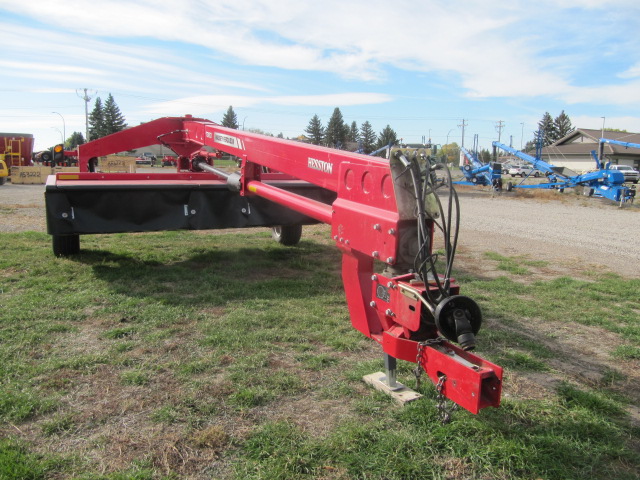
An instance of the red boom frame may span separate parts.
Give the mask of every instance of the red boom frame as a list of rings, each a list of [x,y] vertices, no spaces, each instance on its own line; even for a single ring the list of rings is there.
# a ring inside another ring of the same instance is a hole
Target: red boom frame
[[[401,264],[406,239],[416,222],[413,210],[403,207],[403,194],[395,183],[389,160],[285,140],[227,128],[206,120],[188,116],[163,118],[81,145],[78,150],[81,174],[57,174],[57,184],[102,181],[128,182],[155,181],[225,181],[242,196],[260,196],[332,226],[332,238],[342,253],[342,274],[351,321],[355,328],[381,345],[385,353],[402,360],[418,362],[435,384],[446,375],[442,394],[475,414],[484,407],[500,405],[502,368],[466,351],[447,341],[421,343],[414,339],[424,317],[434,315],[423,299],[436,285],[420,283],[413,274],[374,274],[374,262],[379,261],[392,271]],[[94,158],[152,144],[164,144],[180,156],[176,175],[105,174],[89,173]],[[209,147],[241,158],[240,174],[225,178],[210,172],[195,172],[193,157],[204,147]],[[267,184],[263,180],[279,176],[298,179],[337,193],[337,199],[330,205]],[[428,332],[426,340],[435,339],[439,334],[433,326]],[[457,295],[459,286],[450,284],[450,295]]]

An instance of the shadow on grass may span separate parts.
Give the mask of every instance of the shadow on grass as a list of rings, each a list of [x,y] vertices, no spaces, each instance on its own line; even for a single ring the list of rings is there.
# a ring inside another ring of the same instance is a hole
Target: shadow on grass
[[[340,255],[337,249],[314,243],[303,242],[297,247],[266,246],[269,240],[264,240],[265,248],[227,246],[218,242],[198,252],[195,248],[178,256],[142,255],[138,252],[118,253],[102,250],[82,250],[80,255],[70,257],[73,261],[90,266],[96,279],[106,282],[113,293],[140,298],[153,298],[169,305],[195,305],[199,304],[218,305],[229,302],[260,298],[266,300],[284,298],[300,298],[320,296],[342,292],[342,286],[339,274]]]

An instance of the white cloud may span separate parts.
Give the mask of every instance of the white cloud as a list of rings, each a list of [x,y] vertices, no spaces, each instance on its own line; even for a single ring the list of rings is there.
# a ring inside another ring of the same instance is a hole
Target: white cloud
[[[93,85],[147,93],[161,83],[174,85],[180,97],[186,92],[220,94],[241,89],[270,91],[258,81],[242,82],[223,72],[201,70],[191,60],[193,49],[229,64],[270,67],[274,69],[327,72],[361,82],[385,82],[393,72],[421,73],[450,81],[452,89],[459,88],[460,96],[478,98],[549,97],[572,103],[597,100],[617,104],[640,103],[633,80],[640,76],[640,63],[622,66],[610,75],[623,83],[606,86],[580,87],[579,74],[584,74],[591,46],[595,51],[602,34],[624,26],[614,20],[632,16],[639,8],[636,0],[543,0],[533,3],[522,0],[490,2],[475,0],[460,2],[397,0],[390,4],[385,0],[326,0],[322,2],[235,0],[198,1],[144,0],[105,0],[90,3],[85,0],[54,0],[25,2],[14,0],[0,0],[0,6],[51,25],[65,25],[66,33],[43,32],[1,24],[5,46],[41,52],[56,59],[63,51],[69,67],[52,78],[64,82]],[[184,46],[180,54],[143,45],[147,37]],[[178,107],[190,104],[183,99],[164,106]],[[248,97],[242,97],[233,106],[254,102]],[[580,23],[590,19],[599,20],[592,25]],[[142,76],[145,70],[155,75]],[[625,31],[615,33],[624,38]]]
[[[587,103],[602,105],[640,105],[640,79],[635,81],[620,85],[602,85],[594,87],[573,87],[565,92],[562,96],[563,100],[570,104]]]
[[[182,115],[186,112],[196,115],[202,115],[226,110],[230,104],[234,109],[254,107],[262,104],[267,105],[326,107],[338,105],[343,106],[378,104],[392,101],[392,97],[387,94],[354,92],[355,93],[345,93],[325,95],[257,97],[233,95],[211,95],[183,98],[171,101],[155,103],[147,106],[145,110],[150,114]]]
[[[333,72],[346,78],[370,81],[383,79],[386,66],[424,72],[449,72],[462,78],[471,95],[480,97],[548,94],[558,88],[564,90],[566,82],[562,75],[553,72],[537,56],[539,39],[528,26],[540,21],[536,15],[550,14],[523,1],[491,4],[478,0],[467,1],[461,4],[431,0],[422,1],[398,0],[391,5],[383,0],[326,0],[322,2],[234,0],[218,0],[214,2],[184,1],[178,6],[170,0],[144,1],[105,0],[92,3],[89,9],[83,0],[49,0],[45,2],[12,2],[5,0],[5,5],[46,22],[60,22],[85,35],[106,36],[124,40],[145,37],[151,37],[205,47],[224,57],[241,63],[286,69]],[[133,53],[132,58],[138,69],[143,56]],[[123,59],[120,68],[134,68],[130,61]],[[101,61],[113,64],[107,55]],[[591,1],[589,7],[598,6],[599,2]]]
[[[260,85],[209,74],[198,70],[198,65],[192,65],[184,58],[177,57],[160,48],[119,44],[92,38],[78,37],[77,35],[48,31],[43,32],[35,28],[18,26],[0,22],[0,29],[3,33],[3,47],[16,58],[3,61],[6,67],[3,73],[10,76],[37,79],[49,82],[58,81],[65,84],[104,86],[111,89],[118,88],[129,91],[149,92],[155,83],[174,82],[175,88],[239,88],[263,92],[264,88]],[[36,58],[47,58],[47,62],[31,60]]]
[[[52,73],[64,73],[94,75],[102,73],[100,70],[77,66],[65,65],[53,63],[43,63],[12,61],[6,61],[0,60],[0,67],[5,75],[7,74],[11,74],[16,71],[33,71],[37,72],[42,76],[43,72]]]
[[[629,68],[625,71],[619,74],[619,78],[627,79],[632,78],[639,78],[640,76],[640,62],[639,62]]]

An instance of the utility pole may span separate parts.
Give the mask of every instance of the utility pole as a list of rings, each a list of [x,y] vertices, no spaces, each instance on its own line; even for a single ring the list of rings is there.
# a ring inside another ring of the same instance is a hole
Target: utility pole
[[[84,95],[81,96],[79,92],[80,89],[76,89],[76,93],[80,98],[84,100],[85,104],[85,140],[87,143],[90,139],[89,138],[89,133],[88,110],[88,104],[92,97],[88,96],[88,89],[84,87],[83,92],[84,90]]]
[[[501,120],[496,123],[496,129],[498,132],[498,142],[501,142],[501,137],[502,129],[503,129],[505,125],[504,121]]]
[[[462,138],[461,147],[464,147],[465,129],[466,126],[468,125],[465,119],[462,119],[462,124],[457,126],[462,128]]]

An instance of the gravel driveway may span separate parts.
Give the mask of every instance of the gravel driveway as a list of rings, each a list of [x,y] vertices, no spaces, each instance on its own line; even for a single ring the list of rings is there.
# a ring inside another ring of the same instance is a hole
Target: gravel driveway
[[[620,208],[612,202],[603,199],[587,198],[571,193],[559,194],[553,190],[522,193],[505,193],[493,196],[490,192],[458,188],[461,205],[461,223],[459,244],[467,248],[478,251],[494,251],[506,256],[527,255],[531,258],[560,262],[569,265],[579,263],[597,266],[602,265],[614,272],[631,277],[640,277],[640,204],[628,204]]]
[[[584,197],[571,193],[559,194],[548,191],[504,193],[494,196],[490,191],[461,186],[458,190],[461,206],[461,223],[459,246],[466,251],[480,253],[491,251],[507,256],[526,255],[532,259],[541,259],[568,265],[580,263],[586,265],[603,266],[612,271],[628,277],[640,278],[640,204],[626,205],[622,208],[606,200]],[[0,187],[0,232],[25,231],[46,231],[44,208],[44,185],[20,185],[6,184]]]

